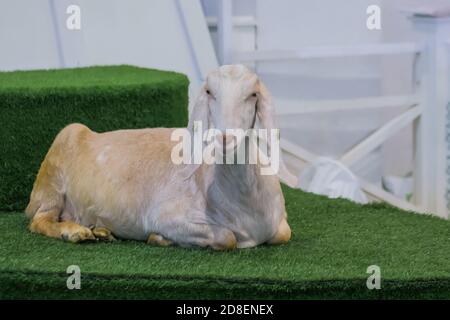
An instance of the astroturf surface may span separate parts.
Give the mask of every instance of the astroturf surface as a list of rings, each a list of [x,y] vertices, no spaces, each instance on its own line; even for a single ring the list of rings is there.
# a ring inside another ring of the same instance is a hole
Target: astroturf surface
[[[264,246],[227,252],[215,252],[211,250],[153,247],[137,241],[119,241],[112,243],[95,243],[73,244],[27,232],[27,220],[23,213],[0,213],[0,299],[21,298],[149,298],[153,299],[174,298],[248,298],[286,299],[361,298],[367,299],[388,298],[450,298],[450,222],[438,218],[410,213],[382,204],[358,205],[345,200],[333,200],[283,187],[293,236],[290,243],[280,246]],[[81,270],[81,290],[68,290],[66,286],[67,276],[66,270],[69,265],[78,265]],[[381,273],[381,290],[368,290],[366,286],[367,268],[372,265],[379,265]]]
[[[0,73],[0,215],[0,299],[115,298],[139,299],[254,298],[271,299],[376,298],[450,298],[450,221],[409,213],[382,204],[361,206],[345,200],[333,200],[284,187],[288,215],[293,234],[291,242],[282,246],[264,246],[227,252],[215,252],[210,250],[152,247],[140,242],[122,241],[103,243],[72,244],[27,232],[28,221],[23,213],[39,166],[56,134],[65,126],[73,122],[81,122],[96,131],[150,127],[182,127],[187,125],[188,78],[177,73],[126,66],[110,66],[73,69]],[[72,264],[81,268],[81,290],[68,290],[66,284],[69,275],[66,271]],[[368,266],[379,265],[381,273],[381,290],[367,290]]]

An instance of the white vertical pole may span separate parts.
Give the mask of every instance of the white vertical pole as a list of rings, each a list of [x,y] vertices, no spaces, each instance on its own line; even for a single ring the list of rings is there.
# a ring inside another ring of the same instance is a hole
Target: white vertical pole
[[[420,120],[416,123],[415,130],[417,147],[416,152],[416,190],[418,203],[428,211],[437,213],[440,217],[448,218],[448,214],[446,194],[447,188],[446,158],[448,153],[446,139],[446,111],[449,100],[448,62],[450,58],[445,44],[450,38],[450,19],[413,17],[412,19],[415,29],[422,33],[425,46],[421,61],[421,73],[422,107],[423,112]]]
[[[82,66],[87,64],[87,60],[85,55],[83,23],[83,2],[79,0],[49,0],[50,11],[53,25],[57,50],[61,68],[74,67]],[[66,9],[71,5],[78,5],[80,9],[81,29],[77,30],[69,30],[66,25],[66,19],[70,16]]]
[[[232,59],[233,23],[232,4],[232,0],[219,0],[218,21],[218,51],[219,61],[221,65],[228,64],[232,63]]]
[[[437,152],[435,142],[437,138],[437,132],[436,128],[433,124],[436,118],[436,94],[434,90],[435,85],[435,62],[432,45],[430,45],[430,38],[426,38],[424,49],[418,58],[416,69],[418,85],[415,89],[418,89],[420,94],[421,116],[415,120],[413,128],[414,132],[414,150],[415,154],[414,183],[414,194],[413,198],[416,205],[423,208],[426,211],[436,213],[437,177],[437,169],[436,165],[437,157]]]
[[[60,26],[58,22],[58,17],[57,6],[55,2],[55,0],[49,0],[48,2],[49,4],[50,14],[54,31],[55,40],[58,57],[60,66],[60,68],[65,68],[66,66],[63,47],[61,34],[60,30]]]

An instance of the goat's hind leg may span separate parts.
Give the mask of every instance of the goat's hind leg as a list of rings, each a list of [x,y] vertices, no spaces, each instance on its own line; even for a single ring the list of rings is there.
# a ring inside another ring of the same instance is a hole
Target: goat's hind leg
[[[43,211],[39,210],[33,217],[29,227],[31,232],[42,234],[54,238],[60,238],[67,241],[75,243],[96,239],[92,231],[88,228],[71,221],[64,221],[60,222],[59,218],[61,210],[57,208]]]
[[[115,241],[116,239],[113,235],[111,231],[109,229],[102,227],[91,227],[91,230],[96,239],[100,240],[101,241]]]
[[[165,231],[158,233],[151,233],[148,238],[147,243],[149,244],[161,246],[179,245],[183,247],[209,247],[215,250],[221,251],[235,249],[237,246],[236,238],[233,232],[225,228],[219,226],[202,223],[177,222],[171,221],[169,225],[165,226]]]
[[[155,233],[151,233],[148,238],[147,240],[147,244],[158,246],[162,246],[165,247],[170,246],[174,243],[173,242],[165,238],[159,234]]]

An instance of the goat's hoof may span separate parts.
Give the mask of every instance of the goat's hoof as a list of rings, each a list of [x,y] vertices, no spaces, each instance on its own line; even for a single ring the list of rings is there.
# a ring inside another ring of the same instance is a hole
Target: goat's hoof
[[[164,238],[160,235],[155,233],[151,233],[148,238],[147,240],[147,244],[162,246],[166,247],[172,245],[172,241],[168,240]]]
[[[209,246],[214,250],[219,251],[225,251],[232,250],[237,248],[237,241],[235,236],[233,232],[229,230],[223,230],[218,236],[215,242]]]
[[[113,235],[110,230],[103,227],[95,227],[91,228],[92,232],[96,239],[103,241],[115,241],[116,239]]]
[[[90,229],[83,226],[80,226],[75,229],[73,229],[73,228],[63,232],[61,235],[62,239],[69,242],[76,243],[88,241],[95,240],[95,236],[94,235]]]
[[[285,244],[289,242],[291,238],[291,231],[290,227],[285,219],[283,219],[280,224],[277,232],[274,237],[270,240],[269,239],[268,244],[277,245]]]

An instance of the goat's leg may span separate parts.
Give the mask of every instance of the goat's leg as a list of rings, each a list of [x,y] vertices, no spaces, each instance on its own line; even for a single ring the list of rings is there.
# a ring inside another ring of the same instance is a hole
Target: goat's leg
[[[160,233],[150,233],[147,243],[162,246],[168,246],[173,244],[182,246],[183,247],[209,247],[215,250],[228,250],[236,248],[237,244],[236,238],[234,234],[231,230],[219,226],[200,223],[181,222],[175,223],[173,221],[165,226],[160,225]]]
[[[56,208],[44,211],[38,211],[33,217],[29,227],[31,232],[42,234],[54,238],[61,238],[67,241],[75,243],[90,240],[95,240],[95,236],[90,229],[71,221],[67,221],[59,222],[60,210]]]
[[[151,233],[148,238],[147,240],[147,244],[155,245],[164,247],[169,246],[173,244],[173,242],[165,238],[159,234],[155,233]]]
[[[110,230],[104,227],[91,227],[91,230],[96,239],[103,241],[115,241],[116,239]]]
[[[266,243],[275,245],[280,244],[284,244],[288,242],[290,240],[291,236],[291,230],[285,218],[283,218],[280,223],[277,231],[273,238]]]

